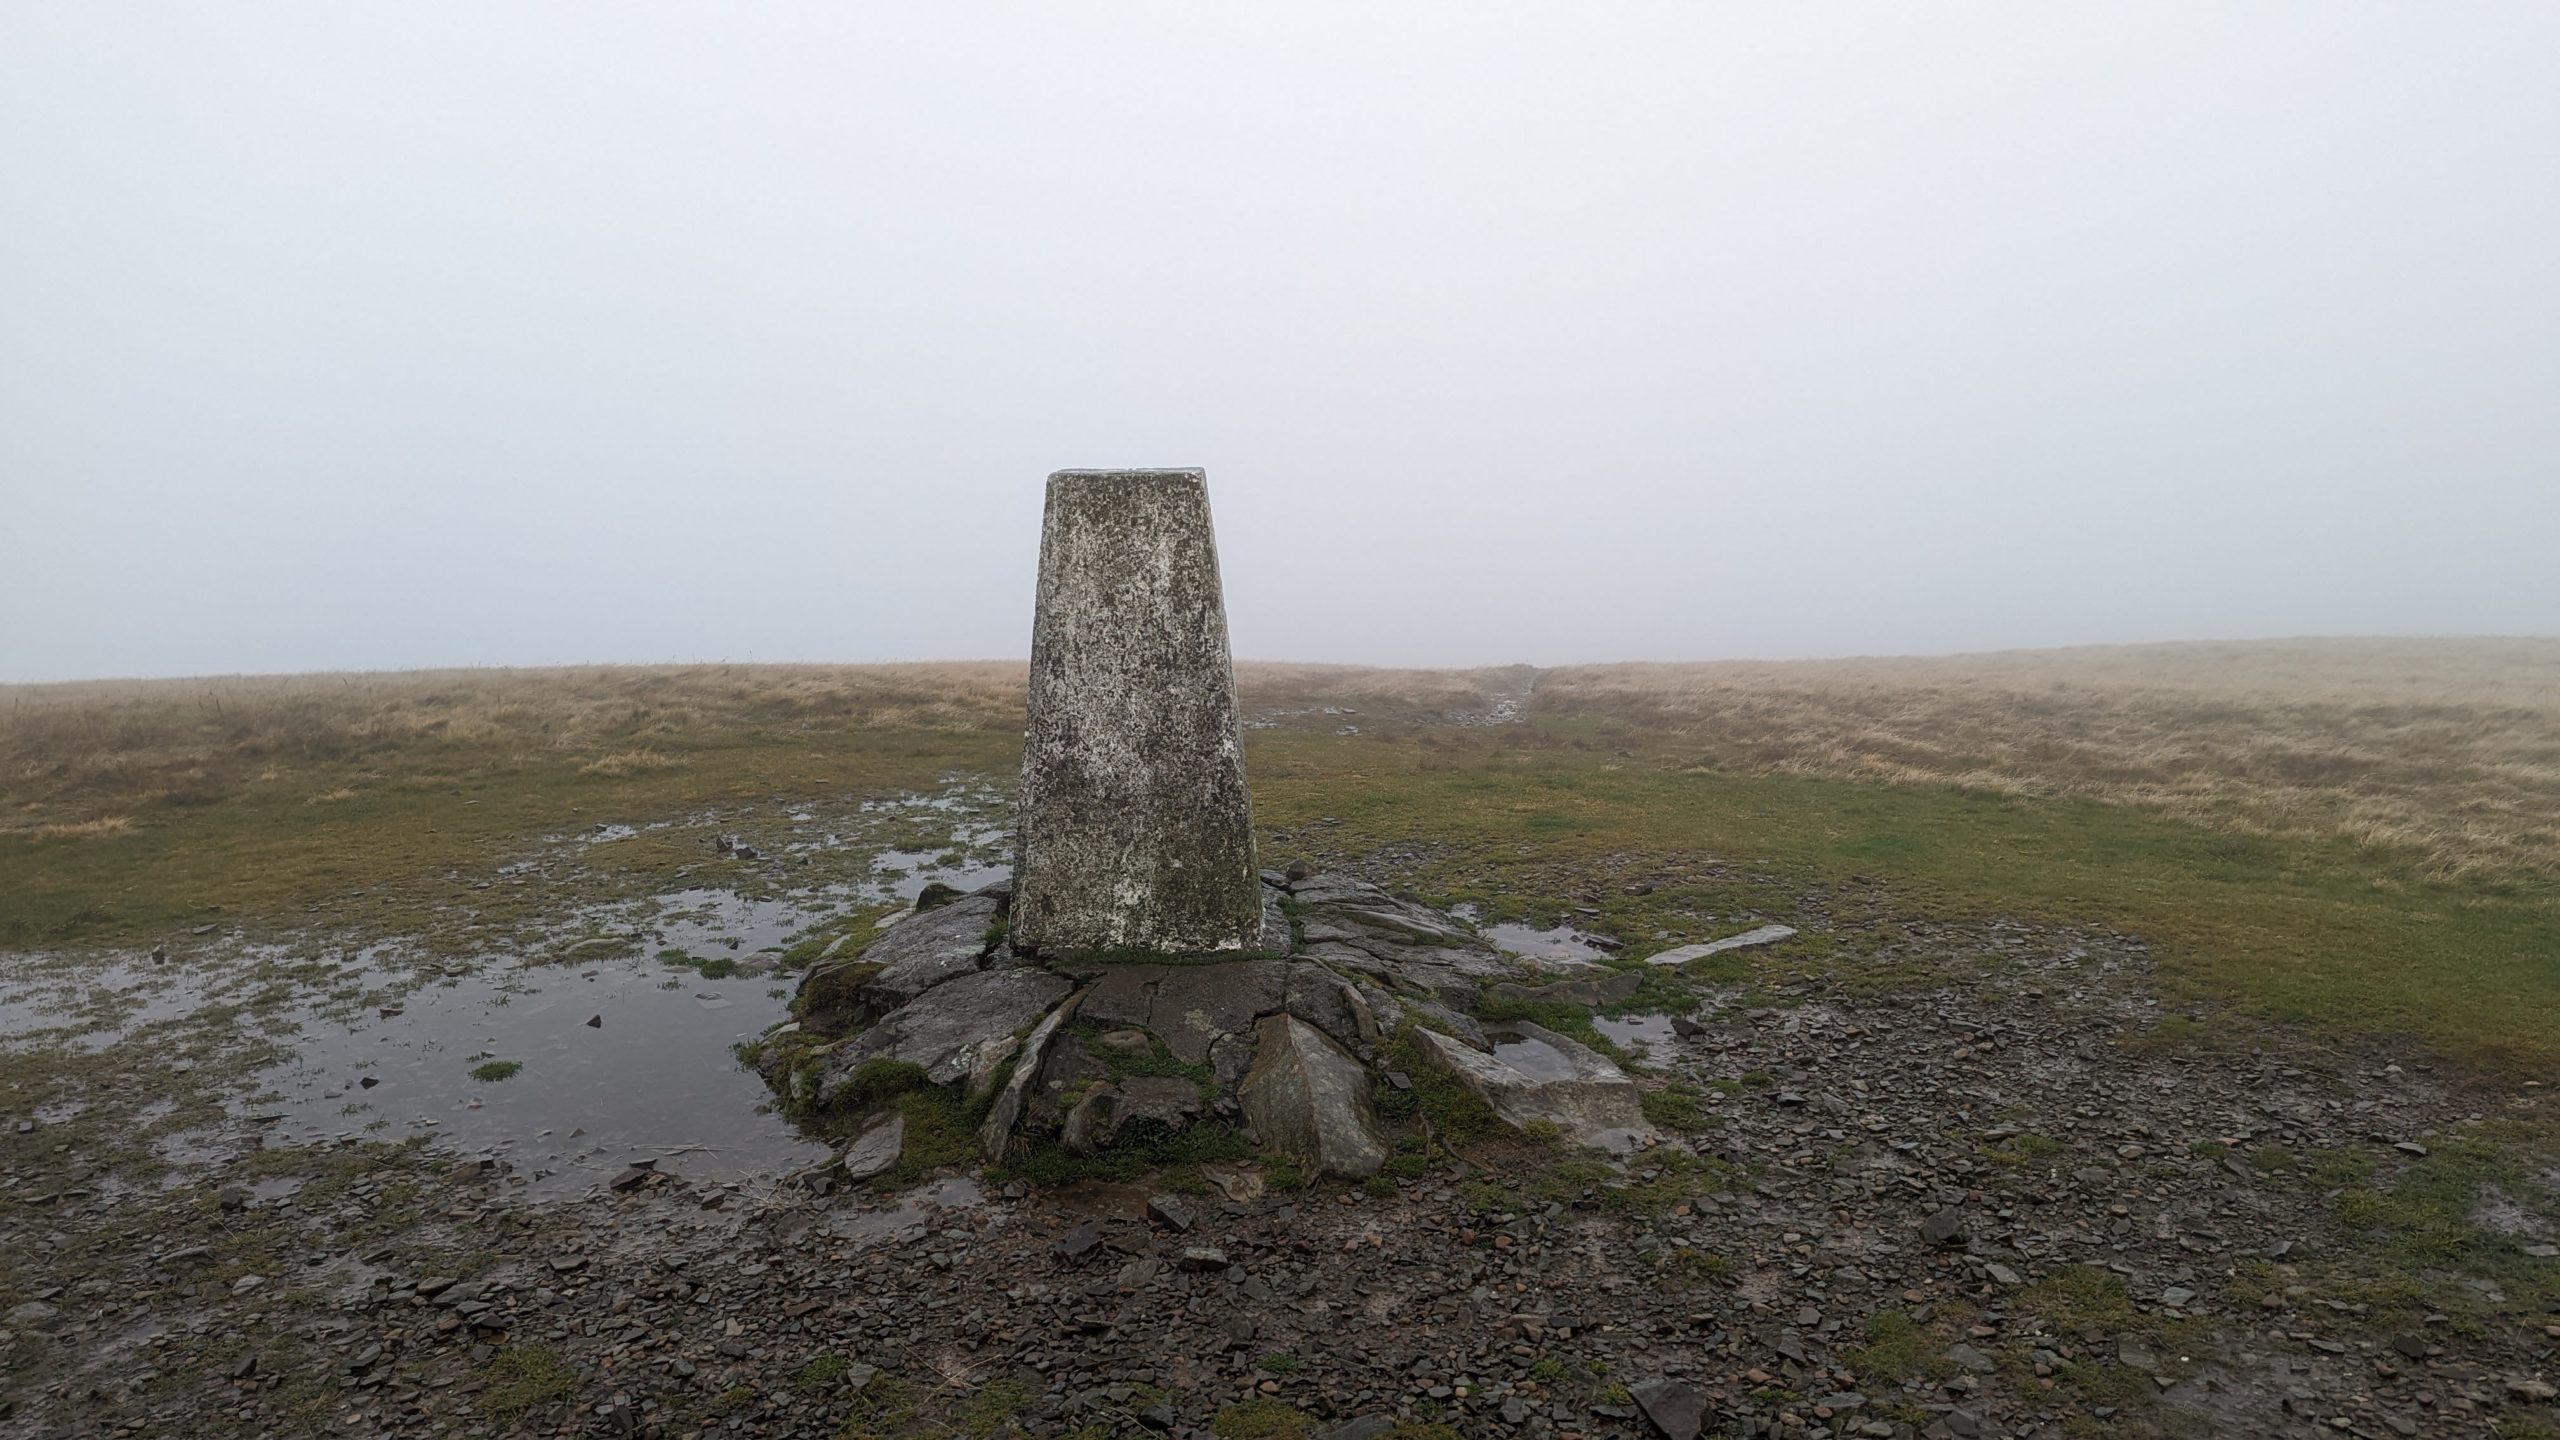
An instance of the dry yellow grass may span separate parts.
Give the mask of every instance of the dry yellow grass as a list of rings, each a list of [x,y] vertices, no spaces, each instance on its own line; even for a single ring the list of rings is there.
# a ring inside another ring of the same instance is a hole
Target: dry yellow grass
[[[1020,726],[1023,666],[990,662],[870,666],[695,666],[464,670],[239,677],[0,686],[0,830],[32,831],[162,806],[204,803],[254,783],[276,783],[303,771],[379,762],[389,770],[441,753],[596,750],[589,773],[614,776],[681,762],[656,748],[742,730],[781,735],[795,728],[965,730]]]
[[[579,773],[615,778],[649,771],[676,768],[686,763],[681,759],[655,750],[640,748],[620,751],[600,757],[579,767]]]
[[[1909,659],[1579,667],[1547,672],[1538,687],[1537,714],[1631,727],[1700,766],[1971,787],[2028,795],[2064,795],[2157,808],[2206,825],[2249,833],[2330,836],[2416,852],[2433,875],[2560,874],[2560,639],[2320,640],[2113,647]]]

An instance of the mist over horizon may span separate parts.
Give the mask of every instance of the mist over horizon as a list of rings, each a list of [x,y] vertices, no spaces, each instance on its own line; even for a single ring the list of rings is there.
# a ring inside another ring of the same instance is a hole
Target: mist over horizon
[[[2168,6],[2116,14],[1994,4],[1955,15],[1301,5],[1284,12],[525,6],[476,12],[13,6],[0,22],[0,681],[598,663],[856,663],[1025,653],[1045,474],[1088,465],[1206,468],[1238,657],[1417,667],[1884,656],[2284,636],[2560,636],[2560,11],[2488,3],[2454,10]]]

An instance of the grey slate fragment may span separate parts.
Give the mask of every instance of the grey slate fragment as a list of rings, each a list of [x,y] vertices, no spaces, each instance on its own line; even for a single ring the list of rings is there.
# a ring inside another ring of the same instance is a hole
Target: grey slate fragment
[[[1238,1100],[1248,1121],[1266,1143],[1311,1165],[1319,1173],[1357,1180],[1377,1174],[1388,1156],[1369,1103],[1369,1071],[1323,1032],[1292,1015],[1271,1015],[1260,1022],[1253,1064],[1238,1089]]]
[[[1012,1073],[996,1097],[978,1132],[981,1150],[990,1161],[1001,1159],[1034,1085],[1038,1082],[1054,1040],[1065,1022],[1076,1010],[1081,996],[1071,996],[1038,1024],[1024,1041]]]
[[[1666,1379],[1657,1379],[1630,1386],[1629,1393],[1644,1416],[1668,1440],[1696,1440],[1703,1430],[1706,1414],[1706,1396],[1698,1388],[1685,1382]]]
[[[887,1118],[875,1123],[861,1135],[845,1153],[842,1163],[848,1180],[856,1181],[867,1180],[885,1172],[897,1164],[903,1150],[904,1114],[892,1110]]]
[[[1417,1030],[1426,1052],[1487,1103],[1498,1117],[1517,1128],[1538,1120],[1552,1123],[1569,1141],[1625,1153],[1660,1138],[1642,1112],[1639,1093],[1633,1082],[1609,1060],[1574,1040],[1527,1022],[1511,1022],[1502,1029],[1557,1073],[1531,1068],[1502,1057],[1502,1035],[1493,1054],[1481,1053],[1430,1029]]]
[[[1791,938],[1798,933],[1793,927],[1773,924],[1759,927],[1741,934],[1714,941],[1680,947],[1648,957],[1646,964],[1656,966],[1675,966],[1732,950],[1766,945]]]

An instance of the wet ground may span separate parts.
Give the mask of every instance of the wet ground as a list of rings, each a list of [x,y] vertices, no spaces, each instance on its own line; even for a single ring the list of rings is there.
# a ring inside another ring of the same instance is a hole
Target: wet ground
[[[727,1177],[728,1156],[664,1142],[682,1130],[568,1137],[576,1122],[519,1087],[551,1069],[584,1094],[583,1064],[662,1015],[680,1036],[746,1022],[699,999],[742,982],[654,979],[655,956],[541,972],[536,989],[507,996],[490,976],[412,990],[395,1017],[343,1017],[288,1125],[371,1092],[379,1117],[555,1132],[521,1148],[530,1169],[452,1165],[443,1151],[320,1143],[214,1155],[171,1191],[125,1195],[67,1171],[0,1207],[16,1293],[2,1434],[849,1436],[1316,1437],[1359,1416],[1402,1420],[1413,1439],[1628,1440],[1659,1435],[1641,1397],[1694,1401],[1715,1433],[1795,1440],[2218,1435],[2511,1436],[2547,1433],[2556,1316],[2518,1299],[2550,1256],[2560,1181],[2512,1176],[2497,1235],[2444,1262],[2467,1273],[2420,1297],[2376,1288],[2364,1240],[2337,1220],[2340,1185],[2424,1192],[2475,1159],[2479,1098],[2372,1055],[2169,1047],[2139,945],[2005,926],[1959,933],[1914,926],[1904,948],[1963,960],[1934,985],[1878,998],[1796,983],[1747,1008],[1703,1003],[1682,1030],[1651,1014],[1598,1021],[1613,1044],[1642,1048],[1647,1089],[1682,1087],[1696,1113],[1625,1164],[1476,1143],[1386,1187],[1310,1187],[1228,1198],[1225,1173],[1043,1188],[945,1175],[899,1191],[826,1193]],[[523,1204],[534,1170],[627,1142],[663,1152],[639,1186]],[[449,1077],[480,1049],[521,1055],[525,1071],[484,1091]]]
[[[738,828],[792,883],[729,889],[711,868],[664,892],[568,903],[544,935],[477,954],[425,956],[400,943],[189,935],[168,955],[0,956],[0,1083],[15,1144],[0,1180],[0,1435],[1001,1435],[1316,1435],[1355,1416],[1397,1416],[1431,1439],[1648,1437],[1641,1387],[1683,1386],[1725,1432],[1809,1440],[1843,1437],[2528,1434],[2549,1415],[2560,1313],[2537,1297],[2560,1234],[2560,1173],[2498,1175],[2468,1237],[2413,1275],[2338,1217],[2472,1184],[2482,1117],[2542,1100],[2460,1094],[2419,1071],[2271,1037],[2263,1049],[2181,1049],[2138,942],[2023,928],[1912,925],[1877,952],[1941,978],[1881,998],[1805,981],[1738,1008],[1730,990],[1698,990],[1692,1012],[1594,1018],[1666,1108],[1665,1145],[1622,1164],[1475,1142],[1385,1186],[1298,1188],[1248,1162],[1135,1184],[1033,1187],[947,1174],[890,1194],[775,1183],[827,1153],[784,1121],[729,1048],[782,1016],[795,962],[937,881],[971,887],[1003,873],[986,791],[857,810],[807,808]],[[646,824],[566,836],[506,873],[575,896],[581,861],[653,832]],[[1607,952],[1571,927],[1489,926],[1496,944],[1561,969]],[[1562,1057],[1513,1030],[1503,1058],[1537,1068]]]
[[[769,1179],[824,1160],[829,1152],[774,1111],[765,1084],[736,1061],[733,1048],[786,1017],[792,984],[784,952],[810,935],[856,941],[873,915],[893,914],[930,883],[976,888],[1006,874],[1000,793],[964,782],[941,794],[865,803],[847,816],[800,809],[756,830],[783,853],[816,855],[811,882],[764,896],[701,885],[631,899],[566,905],[548,933],[494,953],[424,958],[396,938],[367,944],[319,937],[253,942],[210,928],[151,955],[25,954],[0,956],[0,1051],[34,1057],[52,1051],[146,1059],[174,1047],[163,1078],[213,1090],[219,1112],[158,1101],[134,1115],[164,1169],[151,1183],[165,1189],[229,1155],[264,1147],[423,1139],[441,1154],[501,1160],[511,1188],[536,1199],[591,1190],[640,1160],[682,1161],[688,1174],[721,1180]],[[580,858],[666,825],[603,825],[546,840],[542,853],[496,866],[495,876],[537,877],[574,895]],[[39,1107],[33,1123],[61,1127],[114,1108],[105,1094]]]

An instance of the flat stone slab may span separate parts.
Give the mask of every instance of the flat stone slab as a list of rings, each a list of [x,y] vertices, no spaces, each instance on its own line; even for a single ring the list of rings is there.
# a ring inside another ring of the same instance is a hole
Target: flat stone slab
[[[1068,980],[1035,968],[1010,968],[973,973],[940,984],[831,1052],[819,1089],[821,1101],[836,1101],[860,1065],[876,1057],[918,1065],[937,1086],[965,1083],[973,1095],[990,1085],[994,1072],[1017,1049],[1016,1035],[1042,1018],[1073,990]]]
[[[1741,934],[1714,941],[1680,947],[1648,957],[1646,964],[1656,966],[1676,966],[1729,951],[1766,945],[1791,938],[1800,932],[1793,927],[1771,923]]]
[[[1622,1154],[1659,1140],[1658,1134],[1643,1116],[1638,1088],[1612,1062],[1577,1041],[1527,1022],[1512,1022],[1487,1032],[1494,1045],[1489,1055],[1429,1029],[1417,1030],[1431,1055],[1488,1103],[1498,1117],[1517,1128],[1540,1120],[1553,1125],[1570,1141]]]
[[[1285,1008],[1289,962],[1265,959],[1208,963],[1100,965],[1077,970],[1093,980],[1092,989],[1080,1006],[1080,1015],[1099,1026],[1136,1026],[1158,1035],[1175,1057],[1187,1063],[1208,1063],[1212,1046],[1223,1037],[1247,1035],[1259,1017]]]
[[[884,1011],[905,1005],[940,984],[978,970],[988,948],[987,933],[1000,911],[994,896],[971,895],[910,917],[876,940],[861,955],[862,962],[882,964],[885,968],[862,986],[861,995]]]
[[[1264,925],[1263,886],[1255,866],[1228,637],[1205,479],[1200,470],[1070,471],[1049,476],[1032,644],[1011,932],[1014,945],[1035,955],[1128,950],[1182,955],[1254,948]]]

